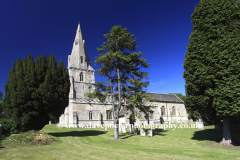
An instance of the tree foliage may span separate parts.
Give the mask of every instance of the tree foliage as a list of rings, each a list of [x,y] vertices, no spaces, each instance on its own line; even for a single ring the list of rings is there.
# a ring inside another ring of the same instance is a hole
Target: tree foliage
[[[239,92],[240,86],[240,68],[238,67],[240,63],[240,50],[239,46],[240,42],[240,8],[237,0],[221,0],[217,1],[213,0],[200,0],[199,4],[196,7],[191,17],[193,27],[184,61],[184,76],[186,83],[186,97],[185,104],[194,111],[198,111],[201,115],[203,119],[215,122],[221,119],[238,118],[240,111],[240,96]]]
[[[38,56],[35,63],[32,56],[29,53],[28,57],[23,60],[17,58],[16,67],[14,62],[9,74],[9,78],[7,83],[5,86],[5,92],[4,103],[3,107],[6,117],[10,118],[17,123],[19,130],[40,129],[50,120],[50,116],[56,118],[58,118],[60,115],[68,105],[68,97],[70,84],[69,80],[68,73],[62,60],[60,61],[58,67],[55,59],[52,53],[47,60],[47,56]]]
[[[4,92],[0,91],[0,113],[4,112],[3,111],[3,106],[2,105],[3,101],[2,97],[3,99],[3,93]]]
[[[151,108],[143,103],[144,98],[150,99],[145,93],[144,89],[149,85],[148,81],[143,82],[142,79],[147,79],[148,73],[140,71],[140,68],[148,68],[150,64],[146,62],[146,58],[144,57],[141,58],[142,54],[141,52],[133,52],[137,49],[136,42],[135,44],[136,39],[133,34],[130,34],[127,29],[120,26],[114,26],[110,29],[110,33],[104,34],[104,37],[107,38],[107,42],[103,42],[103,44],[98,50],[100,53],[99,57],[96,57],[95,64],[101,64],[101,68],[97,70],[100,75],[108,78],[108,83],[98,83],[94,84],[96,89],[93,93],[89,93],[87,97],[96,97],[102,101],[106,98],[106,93],[111,95],[115,100],[122,102],[123,100],[127,100],[129,105],[127,105],[128,110],[135,110],[132,108],[137,108],[145,113]],[[118,114],[120,109],[120,105],[114,110],[115,105],[113,103],[113,111],[117,110],[115,116],[115,124],[118,124]],[[116,140],[120,137],[115,137]]]

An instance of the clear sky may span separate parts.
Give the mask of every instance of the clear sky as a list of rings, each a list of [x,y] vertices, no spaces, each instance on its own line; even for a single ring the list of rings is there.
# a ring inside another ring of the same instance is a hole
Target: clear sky
[[[80,21],[81,28],[91,62],[94,64],[95,57],[99,55],[97,48],[106,40],[103,36],[115,25],[120,25],[127,28],[131,34],[134,34],[137,39],[136,44],[139,46],[137,52],[141,51],[151,65],[147,70],[149,72],[150,84],[147,90],[148,92],[163,93],[181,93],[185,95],[185,81],[183,77],[183,62],[187,48],[192,27],[193,27],[190,18],[199,0],[137,0],[122,0],[118,1],[108,0],[41,0],[37,1],[29,0],[0,0],[0,52],[1,56],[0,61],[0,68],[1,72],[0,81],[0,91],[4,91],[4,86],[8,79],[8,75],[14,61],[18,58],[22,59],[30,53],[36,59],[38,54],[48,56],[53,53],[58,62],[61,57],[67,66],[67,58],[71,53],[78,23]],[[96,81],[106,81],[106,79],[101,77],[95,72]],[[91,65],[95,70],[99,68],[99,65]]]

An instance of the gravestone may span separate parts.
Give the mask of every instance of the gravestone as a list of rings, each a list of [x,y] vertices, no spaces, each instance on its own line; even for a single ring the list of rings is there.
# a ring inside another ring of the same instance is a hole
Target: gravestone
[[[136,126],[134,129],[134,134],[137,135],[138,133],[138,128]]]
[[[152,129],[148,129],[147,132],[149,137],[153,137],[153,130]]]
[[[188,121],[186,119],[185,124],[188,124]]]
[[[122,128],[122,132],[125,133],[126,133],[126,127],[124,123],[123,122],[121,126]]]
[[[144,128],[140,128],[140,135],[142,136],[146,136],[146,133]]]
[[[120,124],[119,127],[119,132],[122,132],[122,128]]]
[[[0,123],[0,138],[2,133],[2,127]]]
[[[129,134],[132,134],[132,124],[129,124]]]
[[[49,121],[49,125],[51,125],[51,121]]]
[[[193,124],[193,120],[191,118],[190,123],[191,124]]]
[[[204,130],[204,126],[203,122],[196,122],[196,125],[198,129]]]
[[[182,125],[182,121],[180,119],[180,125]]]
[[[164,120],[162,116],[160,118],[160,123],[163,124],[164,122]]]

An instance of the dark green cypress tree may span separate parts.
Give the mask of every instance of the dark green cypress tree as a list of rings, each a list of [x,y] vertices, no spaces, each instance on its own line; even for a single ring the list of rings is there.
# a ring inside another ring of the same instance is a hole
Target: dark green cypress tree
[[[38,54],[37,60],[36,58],[35,68],[36,76],[37,88],[35,92],[34,93],[34,98],[33,96],[35,103],[35,107],[37,114],[35,118],[31,121],[34,126],[32,126],[32,129],[36,129],[38,130],[42,128],[47,122],[47,120],[50,118],[46,115],[48,114],[46,110],[46,108],[43,102],[44,95],[42,92],[42,88],[41,86],[44,81],[45,76],[47,67],[47,57],[43,55],[41,58]]]
[[[232,143],[229,124],[229,120],[237,118],[240,112],[240,102],[239,104],[240,97],[239,93],[240,87],[240,68],[238,67],[240,62],[240,50],[239,46],[240,42],[240,8],[237,0],[200,0],[199,4],[196,7],[191,17],[193,27],[184,62],[184,76],[186,83],[186,97],[185,104],[194,111],[198,111],[201,115],[203,119],[207,119],[216,122],[223,119],[223,139],[222,144],[230,145]]]
[[[34,129],[35,125],[32,121],[33,120],[37,118],[38,118],[38,112],[37,110],[39,106],[39,103],[37,99],[38,98],[36,93],[37,91],[37,87],[38,87],[36,79],[35,63],[33,59],[32,55],[29,54],[27,59],[26,60],[26,71],[24,81],[26,85],[27,91],[27,97],[26,95],[27,100],[22,117],[21,124],[21,130],[25,130]]]
[[[47,68],[45,77],[44,82],[42,85],[42,89],[44,96],[44,103],[47,107],[47,112],[49,117],[48,120],[50,119],[50,116],[54,116],[52,114],[52,110],[54,110],[54,107],[55,109],[58,103],[57,100],[58,100],[57,83],[57,78],[58,80],[57,73],[57,64],[55,59],[53,55],[51,54],[48,59],[47,64]]]
[[[3,93],[4,92],[0,91],[0,113],[4,112],[3,111],[3,107],[2,105],[3,99]]]
[[[58,62],[57,75],[57,89],[58,97],[56,100],[55,105],[51,110],[51,118],[56,122],[57,122],[59,117],[64,111],[66,107],[67,105],[68,107],[69,98],[70,84],[68,70],[67,72],[66,67],[64,63],[61,58],[59,64]]]
[[[3,109],[5,113],[6,117],[14,119],[13,114],[14,111],[12,110],[16,107],[16,103],[13,101],[12,97],[14,97],[14,93],[16,92],[16,83],[15,78],[16,80],[15,71],[15,60],[12,64],[12,69],[10,70],[9,77],[7,84],[5,86],[5,93]]]
[[[9,78],[7,84],[5,85],[4,110],[6,116],[10,118],[16,122],[19,130],[23,131],[33,129],[38,130],[48,123],[50,119],[50,115],[57,119],[62,114],[64,110],[68,105],[68,98],[70,85],[68,73],[66,69],[65,65],[61,59],[58,67],[55,58],[51,54],[47,60],[47,56],[37,57],[36,64],[33,60],[33,58],[29,53],[28,58],[25,58],[22,62],[19,58],[17,61],[16,68],[14,62],[9,74]]]
[[[21,125],[23,114],[26,110],[26,106],[28,93],[24,80],[24,76],[22,62],[20,59],[17,59],[16,65],[15,74],[17,78],[16,81],[17,81],[17,85],[15,95],[13,98],[17,105],[16,106],[14,109],[15,110],[14,115],[14,119],[16,122],[18,126],[22,126]]]

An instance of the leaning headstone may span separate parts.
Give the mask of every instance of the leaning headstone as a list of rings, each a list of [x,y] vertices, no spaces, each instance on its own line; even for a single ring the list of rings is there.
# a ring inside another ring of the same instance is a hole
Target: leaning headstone
[[[147,132],[149,137],[153,137],[153,130],[152,129],[148,129]]]
[[[2,133],[2,127],[0,123],[0,138]]]
[[[145,132],[144,128],[140,128],[140,135],[142,136],[146,136],[146,132]]]
[[[190,123],[191,124],[193,124],[193,120],[191,118]]]
[[[204,126],[203,122],[196,122],[196,125],[198,129],[204,130]]]

